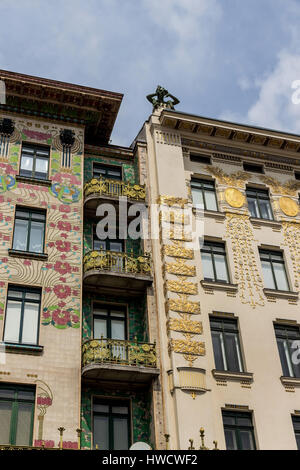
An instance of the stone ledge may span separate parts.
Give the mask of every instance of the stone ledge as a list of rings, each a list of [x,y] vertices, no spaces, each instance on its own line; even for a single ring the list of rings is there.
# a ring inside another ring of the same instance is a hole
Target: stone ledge
[[[43,351],[44,350],[44,346],[36,345],[30,345],[15,343],[6,343],[4,342],[0,344],[1,350],[2,348],[4,353],[5,352],[21,354],[40,355]]]
[[[280,379],[282,383],[284,386],[293,387],[300,387],[300,376],[299,378],[293,377],[289,377],[281,376]]]
[[[280,231],[282,227],[282,223],[274,220],[264,219],[260,218],[256,218],[250,217],[249,219],[253,226],[258,228],[265,227],[269,227],[277,231]]]
[[[20,176],[22,175],[17,175],[16,177],[16,181],[34,185],[38,185],[49,186],[49,188],[52,184],[52,181],[50,180],[46,180],[30,177]]]
[[[13,257],[22,258],[26,258],[33,259],[41,261],[45,261],[48,260],[48,254],[44,253],[36,253],[24,251],[9,249],[8,252],[9,256]]]
[[[215,379],[221,380],[225,380],[243,382],[249,382],[249,383],[253,382],[253,373],[243,372],[242,372],[220,371],[215,369],[213,370],[212,371],[212,375],[213,375]]]
[[[205,290],[218,290],[225,291],[231,293],[237,293],[238,289],[238,284],[224,283],[212,281],[202,280],[201,279],[200,283]]]
[[[264,288],[263,291],[267,298],[268,297],[273,298],[277,298],[295,301],[298,300],[299,296],[299,294],[298,292],[288,291],[284,291],[272,289]]]
[[[226,217],[225,213],[219,211],[207,210],[200,210],[193,206],[192,211],[196,218],[211,218],[217,220],[215,221],[219,221],[223,222],[224,221]]]

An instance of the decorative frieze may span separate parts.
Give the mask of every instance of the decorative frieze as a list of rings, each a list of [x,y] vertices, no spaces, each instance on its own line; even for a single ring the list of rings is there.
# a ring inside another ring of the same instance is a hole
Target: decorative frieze
[[[166,307],[167,311],[173,310],[171,311],[186,313],[193,314],[197,315],[201,313],[200,302],[197,302],[189,300],[187,295],[180,295],[180,299],[169,299],[166,303]]]
[[[202,334],[203,333],[203,329],[202,322],[189,320],[190,319],[177,319],[171,318],[168,322],[168,329],[184,333],[188,333],[192,335]]]
[[[165,271],[168,273],[176,275],[193,277],[196,276],[196,267],[194,266],[189,265],[182,259],[178,259],[173,263],[166,263],[165,266]]]
[[[166,289],[172,292],[188,294],[192,295],[196,295],[198,292],[198,287],[196,283],[189,282],[182,280],[167,280],[165,284]]]
[[[173,245],[164,245],[162,249],[163,255],[171,257],[175,257],[189,259],[194,259],[194,250],[185,248],[184,243],[180,241],[173,241]]]
[[[292,222],[283,222],[282,224],[283,228],[284,244],[289,247],[292,263],[294,274],[295,282],[295,286],[298,291],[300,288],[300,223]]]

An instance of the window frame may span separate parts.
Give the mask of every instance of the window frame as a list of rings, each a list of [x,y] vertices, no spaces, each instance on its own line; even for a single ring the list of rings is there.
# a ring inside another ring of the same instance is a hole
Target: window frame
[[[289,360],[285,357],[287,364],[287,369],[289,369],[289,364],[293,371],[293,375],[289,374],[287,377],[296,378],[300,378],[300,370],[295,372],[294,365],[292,361],[292,354],[296,351],[292,351],[289,345],[289,341],[300,341],[300,327],[295,325],[296,326],[284,324],[274,323],[274,329],[277,347],[283,376],[285,376],[284,369],[281,358],[278,343],[278,339],[282,339],[286,341],[288,349],[289,356]],[[288,331],[298,332],[298,338],[296,337],[294,338],[288,335]],[[278,329],[285,330],[285,334],[278,334]]]
[[[257,448],[255,436],[255,432],[253,422],[253,414],[250,412],[234,411],[223,409],[222,412],[222,417],[224,433],[225,441],[227,449],[225,429],[234,430],[237,444],[237,450],[247,450],[242,448],[240,435],[240,431],[246,430],[250,431],[252,438],[255,451]],[[230,425],[224,423],[224,418],[225,414],[228,417],[234,417],[236,423],[238,418],[250,418],[252,424],[248,426],[242,426],[238,424]]]
[[[50,162],[51,152],[51,147],[49,146],[37,144],[33,144],[25,142],[22,142],[21,151],[19,170],[19,176],[23,178],[27,178],[29,179],[31,178],[43,181],[47,181],[49,177]],[[21,174],[22,170],[21,165],[22,167],[23,149],[26,146],[31,148],[34,151],[33,156],[33,165],[31,175],[23,175]],[[45,173],[45,178],[41,178],[40,176],[36,176],[36,160],[38,159],[43,160],[47,160],[48,162],[47,169],[47,173]],[[39,149],[48,150],[48,157],[41,157],[37,156],[37,152]]]
[[[297,450],[300,450],[300,416],[298,415],[292,415],[292,421],[295,438],[297,447]],[[299,430],[295,428],[295,424],[298,424],[299,426]],[[299,436],[299,441],[298,443],[297,436]]]
[[[260,219],[265,220],[275,220],[271,202],[269,190],[267,189],[261,189],[253,187],[247,187],[246,190],[246,196],[248,207],[251,217]],[[263,218],[262,216],[260,204],[260,200],[264,200],[269,202],[269,206],[271,215],[271,218]],[[249,207],[249,202],[248,198],[256,200],[259,214],[259,218],[252,215]],[[249,191],[255,192],[256,194],[255,196],[251,195],[248,194]]]
[[[128,339],[128,309],[126,305],[108,304],[103,303],[94,301],[92,306],[93,318],[93,339],[102,339],[100,338],[95,338],[94,334],[95,330],[95,326],[94,322],[95,318],[106,320],[107,324],[107,337],[103,339],[115,339],[111,337],[111,321],[114,319],[118,320],[122,319],[124,324],[125,337],[124,340],[127,341]],[[115,317],[110,314],[111,310],[119,310],[124,313],[124,317]],[[98,308],[107,309],[108,311],[108,315],[94,314],[94,310]]]
[[[224,367],[223,369],[215,369],[219,371],[230,372],[238,372],[242,373],[245,372],[244,360],[242,352],[241,343],[240,333],[239,329],[238,320],[233,318],[225,318],[211,315],[209,318],[210,322],[211,337],[213,332],[219,332],[222,334],[223,338],[224,352],[221,347],[222,354],[222,358]],[[237,351],[236,349],[238,360],[240,370],[236,371],[232,369],[228,368],[228,345],[226,339],[225,333],[235,333],[235,337],[237,338]],[[212,326],[212,322],[218,322],[222,325],[220,327]],[[226,329],[226,324],[232,324],[236,328]],[[215,366],[216,366],[215,352],[213,347]],[[213,343],[213,336],[212,338],[212,345]],[[223,356],[225,352],[225,357]]]
[[[6,299],[5,317],[3,331],[3,342],[8,345],[15,345],[15,344],[27,346],[39,346],[40,325],[41,317],[42,292],[42,288],[36,287],[32,287],[9,285],[8,287]],[[36,343],[25,343],[21,342],[23,333],[24,316],[25,306],[26,301],[27,302],[39,304]],[[19,329],[19,340],[17,343],[8,341],[5,340],[5,331],[6,327],[7,315],[8,304],[9,300],[21,302],[21,307]],[[26,295],[28,292],[36,294],[39,293],[41,298],[38,300],[26,299]],[[22,298],[18,297],[9,296],[9,290],[18,291],[22,293]]]
[[[41,255],[45,254],[45,245],[46,233],[47,211],[45,210],[19,206],[16,206],[14,220],[14,226],[12,242],[12,250],[24,253],[28,253],[37,255]],[[38,222],[44,224],[43,236],[42,247],[42,251],[40,252],[29,251],[31,235],[31,226],[32,222]],[[16,220],[23,220],[28,221],[27,238],[26,250],[21,250],[14,248],[15,237],[16,231]],[[18,217],[17,214],[18,211],[23,212],[28,212],[29,215],[28,218],[22,217]],[[38,219],[34,220],[32,217],[32,214],[37,214],[44,215],[44,220]]]
[[[14,399],[6,398],[0,396],[0,402],[7,402],[12,403],[10,422],[9,439],[9,445],[16,445],[17,429],[17,424],[19,407],[19,403],[27,403],[32,405],[31,416],[30,430],[29,437],[29,441],[28,445],[31,446],[33,438],[34,418],[35,412],[36,390],[36,386],[25,385],[21,385],[1,383],[0,385],[0,389],[10,390],[14,390]],[[23,391],[31,391],[35,394],[33,400],[22,398],[18,398],[18,393]],[[0,443],[4,445],[6,444]]]
[[[113,422],[113,418],[114,416],[118,417],[119,416],[127,418],[128,436],[128,450],[132,442],[131,417],[131,401],[124,399],[106,399],[108,398],[94,396],[92,404],[92,421],[93,443],[94,449],[96,444],[94,441],[94,415],[103,416],[108,416],[109,427],[108,428],[108,435],[109,449],[110,451],[114,450]],[[112,407],[116,406],[127,407],[128,411],[129,412],[125,415],[118,413],[115,414],[111,412]],[[110,407],[109,408],[109,412],[94,412],[94,404],[98,404]]]
[[[224,284],[230,284],[230,280],[229,269],[227,259],[227,255],[225,243],[219,242],[214,242],[209,240],[205,240],[203,245],[200,251],[201,256],[202,256],[202,252],[205,253],[210,253],[211,255],[212,264],[214,275],[214,279],[204,277],[205,282],[206,281],[223,283]],[[216,254],[223,254],[225,263],[227,276],[227,280],[221,280],[217,279],[215,263],[214,255]],[[222,247],[224,251],[224,253],[214,253],[213,249],[207,250],[209,249],[204,247],[217,247],[217,245],[220,249]]]
[[[261,265],[262,268],[262,261],[266,261],[270,263],[272,276],[276,291],[289,292],[290,290],[290,284],[287,271],[286,269],[286,265],[282,251],[271,250],[267,250],[262,248],[259,248],[259,254]],[[279,289],[278,290],[278,285],[274,269],[273,263],[283,265],[286,279],[287,283],[287,290]],[[277,258],[280,254],[282,258],[282,261],[272,259],[272,256],[277,256]],[[262,260],[262,258],[265,254],[266,258]],[[267,287],[267,289],[273,289],[268,287]],[[267,256],[268,254],[268,258],[267,260]]]
[[[123,169],[123,165],[121,163],[120,165],[114,164],[109,164],[101,162],[93,161],[93,170],[92,168],[93,174],[93,178],[97,178],[96,179],[102,176],[103,178],[108,179],[114,179],[121,182],[124,181]],[[120,179],[111,177],[112,176],[107,176],[107,171],[109,171],[110,170],[120,170]],[[95,167],[98,166],[96,165],[101,166],[105,169],[106,173],[105,175],[101,175],[95,176]]]
[[[197,189],[200,193],[201,190],[204,206],[204,210],[206,210],[218,212],[219,209],[216,191],[215,181],[213,180],[209,180],[193,177],[192,177],[190,181],[190,186],[192,195],[193,197],[193,189]],[[206,200],[205,191],[208,191],[214,194],[216,206],[216,209],[207,209],[207,205]],[[204,184],[210,184],[212,187],[212,189],[204,188]],[[200,187],[193,187],[193,183],[200,185]]]

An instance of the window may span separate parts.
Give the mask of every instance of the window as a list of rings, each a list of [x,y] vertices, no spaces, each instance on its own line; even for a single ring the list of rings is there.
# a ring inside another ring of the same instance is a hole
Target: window
[[[297,449],[300,450],[300,417],[298,416],[293,416],[292,418],[294,430],[297,445]]]
[[[289,287],[284,263],[283,254],[277,251],[273,251],[259,250],[265,284],[266,288],[277,290],[288,291]]]
[[[17,286],[10,286],[8,290],[6,311],[4,333],[4,342],[17,344],[38,345],[39,322],[41,297],[41,290],[36,288],[24,288]]]
[[[263,170],[263,165],[256,164],[243,162],[243,167],[244,171],[248,172],[257,173],[261,173],[261,175],[264,171]]]
[[[191,179],[191,187],[193,202],[194,206],[199,205],[206,210],[211,210],[218,211],[217,204],[214,182],[206,180]]]
[[[45,227],[46,215],[46,211],[40,211],[23,208],[17,208],[16,211],[13,244],[13,249],[21,251],[36,253],[43,253],[44,249]]]
[[[194,154],[190,154],[190,161],[205,164],[211,164],[211,157],[207,155]]]
[[[34,388],[25,386],[19,387],[7,384],[0,384],[0,420],[1,424],[0,429],[0,444],[4,445],[6,444],[22,446],[28,446],[32,445],[33,422],[34,414],[35,392]]]
[[[295,178],[296,180],[300,180],[300,172],[295,172]]]
[[[222,319],[211,317],[210,324],[212,336],[215,364],[217,370],[222,371],[243,372],[242,360],[240,351],[239,334],[238,328],[236,320]]]
[[[229,283],[229,277],[227,265],[225,247],[223,243],[218,243],[205,241],[203,246],[201,250],[201,256],[203,267],[204,279],[207,280],[212,281]]]
[[[103,250],[108,251],[123,252],[124,250],[124,240],[106,238],[105,240],[102,240],[97,237],[96,229],[96,225],[94,225],[93,230],[93,250]],[[118,233],[118,227],[115,232]]]
[[[93,435],[94,441],[93,443],[94,449],[97,445],[100,450],[127,450],[130,446],[130,432],[129,403],[124,401],[119,402],[117,401],[113,401],[109,402],[96,398],[93,403]]]
[[[285,325],[275,325],[275,332],[279,354],[283,372],[283,376],[288,377],[300,377],[300,364],[297,364],[298,361],[293,360],[295,353],[297,357],[298,345],[298,341],[300,341],[300,332],[298,327],[296,327]]]
[[[247,198],[249,210],[252,218],[259,218],[273,220],[273,216],[268,191],[252,188],[248,188],[246,191]]]
[[[98,178],[102,177],[110,179],[122,180],[122,166],[109,166],[104,164],[94,163],[93,168],[93,176],[94,178]]]
[[[126,319],[126,307],[122,307],[111,305],[107,306],[99,304],[94,304],[93,315],[93,323],[94,338],[97,339],[102,338],[100,337],[114,339],[125,340],[127,336]]]
[[[27,144],[23,144],[22,147],[21,159],[20,172],[20,176],[30,177],[40,179],[46,180],[48,177],[49,155],[50,151],[49,148]]]
[[[251,413],[243,412],[239,412],[223,411],[222,413],[226,445],[227,450],[255,450],[256,448],[254,434],[254,430],[252,422],[252,418]]]

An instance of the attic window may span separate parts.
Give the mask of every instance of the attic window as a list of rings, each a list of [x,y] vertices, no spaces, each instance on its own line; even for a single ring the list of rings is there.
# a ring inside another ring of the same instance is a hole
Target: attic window
[[[245,163],[244,161],[243,166],[244,171],[256,173],[264,173],[263,169],[263,165],[256,164],[250,163]]]
[[[190,161],[205,164],[211,164],[211,157],[207,155],[194,154],[190,154]]]

